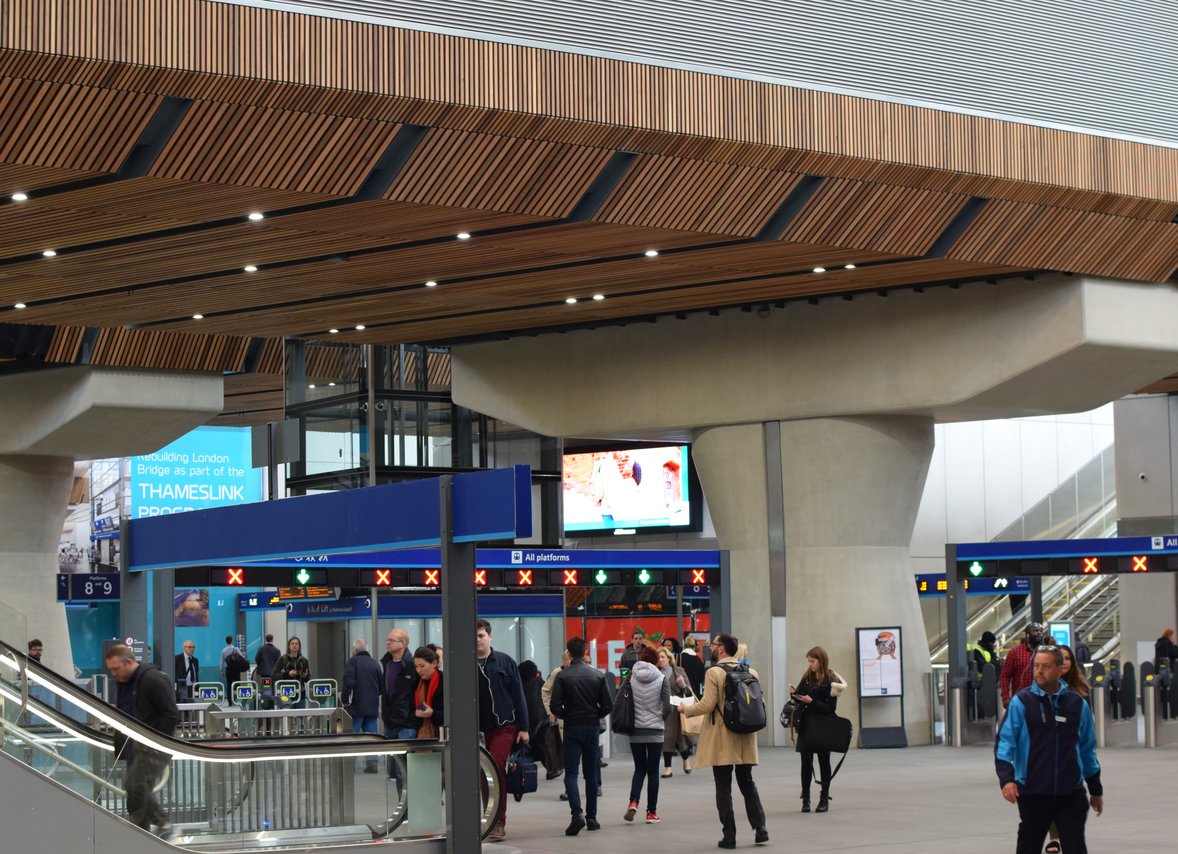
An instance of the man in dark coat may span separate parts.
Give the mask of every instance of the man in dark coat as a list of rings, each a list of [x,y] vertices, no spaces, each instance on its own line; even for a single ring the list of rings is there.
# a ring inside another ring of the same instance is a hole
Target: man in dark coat
[[[139,663],[126,645],[116,644],[106,652],[105,664],[118,683],[117,705],[120,710],[166,736],[172,736],[179,721],[173,686],[163,672],[153,665]],[[170,760],[168,755],[141,744],[137,745],[120,737],[115,739],[119,757],[127,761],[125,780],[126,804],[129,817],[136,825],[149,830],[154,823],[160,838],[169,838],[172,833],[171,824],[154,798],[154,790]]]
[[[274,699],[273,678],[277,662],[281,655],[280,650],[273,644],[273,634],[266,634],[265,642],[259,649],[255,656],[255,679],[260,687],[261,709],[274,709]]]
[[[378,733],[377,723],[380,713],[380,703],[383,672],[381,665],[373,660],[367,649],[367,641],[362,638],[355,641],[352,658],[345,665],[341,702],[352,718],[352,733]],[[378,773],[378,759],[374,756],[366,757],[365,773]]]
[[[178,702],[186,702],[191,700],[193,695],[193,687],[199,680],[199,660],[195,656],[195,643],[190,640],[184,640],[182,646],[182,653],[175,655],[175,697]]]
[[[382,657],[382,717],[384,725],[384,737],[392,739],[416,739],[418,723],[415,713],[414,695],[417,679],[408,634],[404,629],[393,628],[386,638],[387,653]],[[394,758],[390,756],[388,762],[388,779],[400,781],[402,777],[401,770]]]

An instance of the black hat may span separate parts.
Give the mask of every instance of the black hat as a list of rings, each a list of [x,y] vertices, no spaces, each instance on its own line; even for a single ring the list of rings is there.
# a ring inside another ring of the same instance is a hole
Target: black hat
[[[996,637],[994,633],[990,631],[985,631],[981,636],[981,643],[986,644],[992,644],[996,642]]]

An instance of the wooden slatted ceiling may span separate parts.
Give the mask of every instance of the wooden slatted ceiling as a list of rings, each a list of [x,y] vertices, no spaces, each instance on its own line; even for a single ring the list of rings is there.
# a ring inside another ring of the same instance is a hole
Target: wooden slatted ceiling
[[[41,64],[62,73],[84,71],[87,79],[103,79],[113,88],[150,92],[185,81],[185,96],[342,115],[337,103],[362,104],[352,93],[366,93],[399,101],[398,110],[431,118],[420,123],[473,131],[487,112],[517,114],[511,135],[536,136],[514,130],[549,115],[565,135],[577,128],[584,136],[552,140],[585,144],[585,135],[600,133],[597,144],[607,148],[605,128],[632,129],[622,134],[690,135],[857,159],[1178,202],[1178,152],[1147,145],[778,85],[561,52],[199,0],[61,0],[66,4],[23,0],[4,0],[6,27],[0,45],[20,54],[10,65],[30,75],[31,55],[42,54]],[[119,73],[104,78],[93,63],[66,67],[54,55],[113,64]],[[283,104],[261,103],[265,97],[285,99]],[[270,89],[263,81],[297,86]],[[904,129],[902,133],[878,133],[880,128]],[[382,120],[410,121],[403,113]],[[124,21],[141,22],[129,30]]]
[[[149,175],[195,182],[230,184],[331,196],[347,196],[356,192],[398,130],[400,125],[347,118],[200,101],[191,107],[150,171]]]
[[[94,177],[105,173],[91,172],[74,169],[55,169],[34,165],[0,163],[0,192],[7,196],[16,191],[34,191],[42,187],[63,184],[85,178]]]
[[[98,365],[153,368],[208,372],[240,371],[248,344],[248,338],[197,334],[170,334],[155,330],[132,330],[117,328],[100,330],[90,364]]]
[[[156,95],[55,84],[41,81],[0,78],[0,114],[14,117],[5,122],[5,132],[0,138],[0,161],[92,173],[109,173],[117,170],[163,98]]]
[[[283,375],[285,370],[285,349],[284,342],[279,338],[269,338],[265,340],[256,370],[261,374],[276,374]]]
[[[472,336],[503,334],[508,337],[528,328],[549,328],[575,324],[622,322],[642,322],[634,319],[666,313],[657,295],[647,294],[612,298],[599,303],[583,302],[573,306],[555,305],[518,311],[508,311],[429,319],[359,332],[340,333],[345,340],[375,342],[386,341],[452,341]],[[785,282],[769,280],[737,286],[725,285],[694,289],[676,298],[683,311],[699,311],[718,305],[734,305],[762,302],[770,304],[778,300],[845,292],[847,280],[834,276],[802,277]],[[1025,271],[1014,268],[975,265],[945,260],[911,262],[906,265],[876,268],[863,299],[875,299],[876,290],[898,286],[901,281],[909,286],[952,279],[975,279],[1005,277]]]
[[[50,345],[45,357],[46,363],[65,364],[74,364],[77,360],[81,343],[86,329],[81,326],[57,326],[54,330]]]
[[[997,201],[984,208],[976,221],[947,253],[950,257],[978,262],[1057,269],[1143,281],[1165,281],[1178,266],[1178,223],[1149,223],[1078,211]]]
[[[555,144],[548,142],[434,129],[429,133],[386,195],[389,199],[411,203],[531,214],[539,217],[562,218],[570,214],[612,154],[607,150]]]
[[[284,379],[281,374],[254,374],[227,375],[224,380],[224,407],[222,413],[207,423],[217,426],[253,426],[283,419],[285,410]]]
[[[595,219],[619,224],[678,229],[705,233],[752,237],[761,230],[800,181],[801,176],[796,174],[700,161],[646,155],[639,158],[602,206]]]

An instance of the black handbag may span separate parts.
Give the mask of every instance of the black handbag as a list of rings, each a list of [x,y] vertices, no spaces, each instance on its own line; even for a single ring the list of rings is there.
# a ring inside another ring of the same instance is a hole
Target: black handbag
[[[828,752],[844,754],[832,771],[830,779],[834,779],[845,760],[852,741],[853,729],[851,721],[832,713],[828,715],[824,714],[810,714],[805,716],[805,723],[797,748],[798,752],[811,753]]]
[[[616,694],[611,714],[611,728],[614,733],[622,735],[628,735],[633,733],[635,729],[635,711],[632,690],[628,676],[622,683]]]

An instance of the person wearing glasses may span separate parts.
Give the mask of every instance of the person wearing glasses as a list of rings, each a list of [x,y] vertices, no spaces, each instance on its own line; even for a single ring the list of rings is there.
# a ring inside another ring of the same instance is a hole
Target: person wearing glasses
[[[995,763],[1004,798],[1019,808],[1016,854],[1038,854],[1053,821],[1057,826],[1061,848],[1069,854],[1086,854],[1085,825],[1089,806],[1100,816],[1104,806],[1092,711],[1080,693],[1069,688],[1065,680],[1065,658],[1058,646],[1039,645],[1032,659],[1033,684],[1017,692],[1010,700],[995,745]]]
[[[386,654],[380,659],[383,671],[382,692],[382,717],[385,738],[400,740],[416,738],[419,722],[415,713],[414,692],[416,685],[417,675],[409,646],[409,634],[402,628],[393,628],[386,637]],[[401,784],[402,776],[400,768],[392,755],[388,757],[388,778]]]
[[[752,767],[758,764],[756,733],[739,734],[728,729],[720,714],[724,702],[726,670],[724,666],[712,666],[706,670],[703,697],[698,702],[678,705],[679,713],[688,716],[704,716],[696,758],[696,767],[712,767],[716,793],[716,802],[723,831],[718,847],[728,849],[736,848],[736,825],[732,797],[732,779],[734,775],[744,800],[747,818],[755,833],[754,842],[759,845],[768,842],[769,836],[765,824],[765,814],[752,774]],[[728,633],[719,633],[711,640],[711,660],[720,665],[737,666],[738,640]]]

